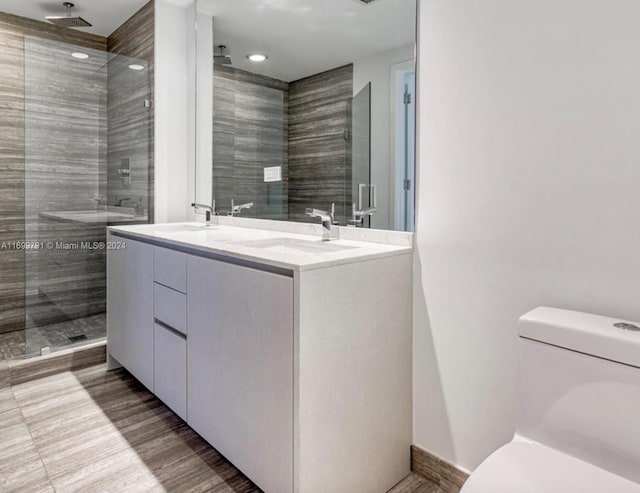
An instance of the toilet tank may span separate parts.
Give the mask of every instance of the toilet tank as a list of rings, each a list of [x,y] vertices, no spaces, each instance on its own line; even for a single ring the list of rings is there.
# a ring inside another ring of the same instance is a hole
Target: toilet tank
[[[516,435],[546,445],[584,460],[640,484],[640,328],[640,324],[601,316],[545,307],[539,307],[521,317],[519,323],[520,345],[519,406]]]

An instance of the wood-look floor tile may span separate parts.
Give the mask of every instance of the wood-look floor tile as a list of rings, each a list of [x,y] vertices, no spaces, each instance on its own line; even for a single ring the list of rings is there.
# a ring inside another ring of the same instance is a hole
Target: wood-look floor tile
[[[113,426],[98,426],[93,430],[87,431],[71,436],[60,437],[52,436],[42,441],[34,440],[36,448],[49,473],[52,480],[105,461],[109,461],[110,457],[129,448],[127,441],[117,431]]]
[[[97,393],[102,388],[94,382],[103,378],[100,372],[87,370],[76,373],[94,399],[146,466],[161,483],[164,489],[171,492],[194,491],[223,492],[248,492],[259,491],[256,487],[156,398],[126,373],[121,371],[111,373],[121,377],[121,386],[125,393],[120,393],[115,390],[109,393]],[[132,395],[138,398],[132,401]]]
[[[15,400],[12,390],[9,388],[0,389],[0,413],[4,413],[4,412],[12,410],[17,409],[17,403]]]
[[[394,487],[387,493],[443,493],[441,489],[434,483],[422,477],[412,473]]]
[[[0,428],[2,431],[2,440],[0,440],[0,459],[4,460],[15,452],[18,452],[20,447],[24,447],[28,448],[31,444],[31,437],[19,409],[13,409],[0,414]]]
[[[0,389],[6,388],[10,386],[10,372],[8,362],[4,360],[0,360]]]
[[[0,414],[0,430],[2,430],[2,440],[0,440],[0,491],[7,493],[13,492],[18,493],[45,492],[54,491],[48,478],[47,472],[34,446],[28,429],[18,408]]]
[[[77,435],[85,431],[90,430],[102,425],[107,425],[118,429],[122,427],[139,427],[161,413],[169,414],[168,410],[155,401],[145,402],[129,393],[126,398],[120,397],[114,392],[112,401],[104,405],[94,401],[86,391],[81,389],[71,389],[56,398],[22,407],[25,419],[30,427],[36,441],[43,437],[54,435],[59,438],[71,435]]]
[[[68,470],[63,474],[55,476],[51,473],[53,484],[57,493],[105,492],[122,493],[138,493],[165,492],[160,482],[132,449],[124,448],[117,452],[105,457],[86,462]]]
[[[254,493],[262,491],[256,486],[213,448],[208,446],[196,452],[186,453],[182,458],[179,454],[187,451],[182,447],[175,447],[165,454],[158,450],[153,458],[147,456],[145,463],[153,468],[154,474],[162,484],[166,491],[178,493],[203,491],[214,493]],[[196,435],[190,428],[188,434]]]
[[[61,477],[106,459],[110,456],[129,448],[129,444],[72,373],[66,373],[28,382],[14,387],[14,393],[24,415],[36,448],[48,470],[52,479]]]
[[[258,493],[262,491],[124,370],[106,372],[104,364],[80,370],[55,375],[11,387],[17,407],[0,413],[0,491],[21,493],[42,492],[78,493],[92,492],[101,493]],[[439,487],[413,473],[392,489],[389,493],[443,493]]]

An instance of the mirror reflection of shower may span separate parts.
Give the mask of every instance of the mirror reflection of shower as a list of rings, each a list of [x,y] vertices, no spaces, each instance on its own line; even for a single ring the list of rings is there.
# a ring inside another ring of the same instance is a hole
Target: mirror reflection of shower
[[[308,207],[329,211],[335,203],[335,221],[344,226],[412,231],[415,152],[411,148],[415,142],[415,97],[412,93],[404,104],[403,94],[415,92],[416,0],[396,0],[364,3],[340,0],[296,0],[296,9],[283,11],[275,4],[262,4],[257,11],[250,0],[223,2],[216,0],[197,0],[197,128],[198,140],[194,202],[208,204],[215,198],[221,214],[227,214],[231,197],[240,202],[253,202],[255,207],[242,213],[254,218],[307,222],[317,222],[304,213]],[[407,87],[398,69],[413,70],[414,82]],[[304,12],[305,23],[294,21],[291,12]]]

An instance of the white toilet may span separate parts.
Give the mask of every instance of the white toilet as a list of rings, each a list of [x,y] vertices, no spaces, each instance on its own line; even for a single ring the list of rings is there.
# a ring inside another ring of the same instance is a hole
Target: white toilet
[[[640,330],[640,325],[600,316],[544,307],[539,307],[521,317],[519,324],[520,344],[519,404],[516,432],[512,441],[495,451],[478,467],[462,488],[461,493],[640,493]]]

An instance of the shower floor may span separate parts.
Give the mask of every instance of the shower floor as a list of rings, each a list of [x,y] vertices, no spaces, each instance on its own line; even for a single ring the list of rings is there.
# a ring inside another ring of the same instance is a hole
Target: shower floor
[[[95,341],[106,336],[106,314],[103,313],[87,317],[23,330],[0,334],[0,360],[6,360],[20,358],[26,355],[39,356],[41,347],[49,347],[52,352],[65,348],[82,345],[90,341]]]

